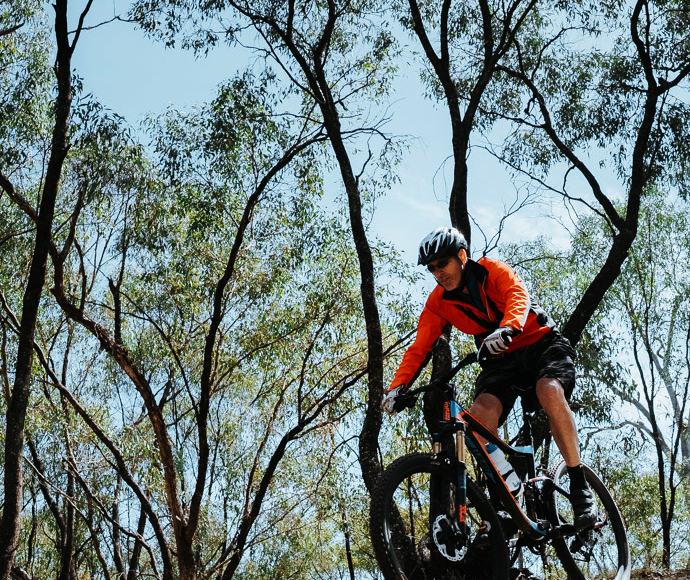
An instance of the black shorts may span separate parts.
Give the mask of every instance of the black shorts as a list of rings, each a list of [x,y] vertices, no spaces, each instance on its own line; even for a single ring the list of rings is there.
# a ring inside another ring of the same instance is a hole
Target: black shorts
[[[481,363],[482,370],[477,378],[474,396],[475,400],[480,394],[488,393],[498,398],[502,404],[503,410],[498,425],[503,424],[513,407],[518,396],[521,397],[523,409],[527,411],[534,411],[540,408],[536,393],[536,382],[542,378],[556,378],[564,388],[565,396],[569,400],[575,384],[575,369],[574,364],[575,352],[569,341],[556,330],[552,330],[537,342],[495,359],[490,359]]]

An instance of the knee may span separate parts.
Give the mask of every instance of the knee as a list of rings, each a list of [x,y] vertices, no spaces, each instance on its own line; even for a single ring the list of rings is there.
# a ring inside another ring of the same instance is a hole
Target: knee
[[[488,427],[494,431],[496,430],[502,410],[501,401],[492,395],[486,394],[480,394],[474,401],[469,412],[477,418]]]
[[[555,413],[564,411],[571,412],[565,396],[564,390],[560,382],[556,379],[540,379],[537,384],[536,389],[536,394],[541,405],[547,414]]]

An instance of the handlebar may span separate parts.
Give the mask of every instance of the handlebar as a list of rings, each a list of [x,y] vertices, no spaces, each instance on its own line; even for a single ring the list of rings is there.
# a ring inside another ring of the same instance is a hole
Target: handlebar
[[[415,406],[417,398],[421,393],[433,390],[437,390],[443,393],[447,400],[451,400],[453,393],[449,381],[463,368],[478,361],[478,357],[481,352],[481,348],[479,353],[474,351],[469,353],[457,364],[449,371],[431,383],[420,387],[408,390],[398,395],[395,399],[394,410],[399,412],[407,408],[411,408]]]

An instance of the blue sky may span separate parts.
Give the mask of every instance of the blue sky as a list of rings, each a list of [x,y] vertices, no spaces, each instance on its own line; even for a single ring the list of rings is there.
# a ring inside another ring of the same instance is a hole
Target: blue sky
[[[251,56],[239,48],[219,47],[203,58],[195,58],[191,52],[177,49],[166,49],[163,44],[150,41],[131,25],[116,21],[82,33],[72,64],[83,80],[87,92],[92,92],[103,104],[124,117],[134,126],[146,115],[159,113],[169,106],[182,110],[213,98],[217,86],[245,64]],[[414,143],[399,169],[400,183],[394,185],[388,195],[378,201],[372,229],[385,240],[394,244],[410,262],[415,262],[419,240],[435,227],[448,224],[447,197],[451,164],[443,164],[451,152],[449,118],[445,108],[424,99],[416,68],[413,62],[406,70],[406,76],[398,80],[393,98],[392,119],[386,128],[390,133],[413,136]],[[504,205],[512,202],[516,190],[504,169],[486,152],[474,148],[470,160],[470,205],[472,214],[489,236],[493,234]],[[507,240],[535,235],[535,216],[545,212],[545,207],[532,209],[511,219],[506,233]],[[128,3],[122,0],[96,0],[86,23],[90,25],[109,20],[116,14],[125,14]],[[72,3],[73,10],[81,9],[81,3]],[[76,24],[76,12],[71,21]],[[556,231],[551,223],[547,228]]]

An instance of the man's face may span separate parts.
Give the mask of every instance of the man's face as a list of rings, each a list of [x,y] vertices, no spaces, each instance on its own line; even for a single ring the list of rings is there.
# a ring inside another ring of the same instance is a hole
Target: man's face
[[[449,291],[458,288],[461,282],[465,259],[465,250],[460,250],[457,256],[453,256],[439,259],[431,262],[427,265],[428,270],[433,274],[437,281],[444,289]]]

